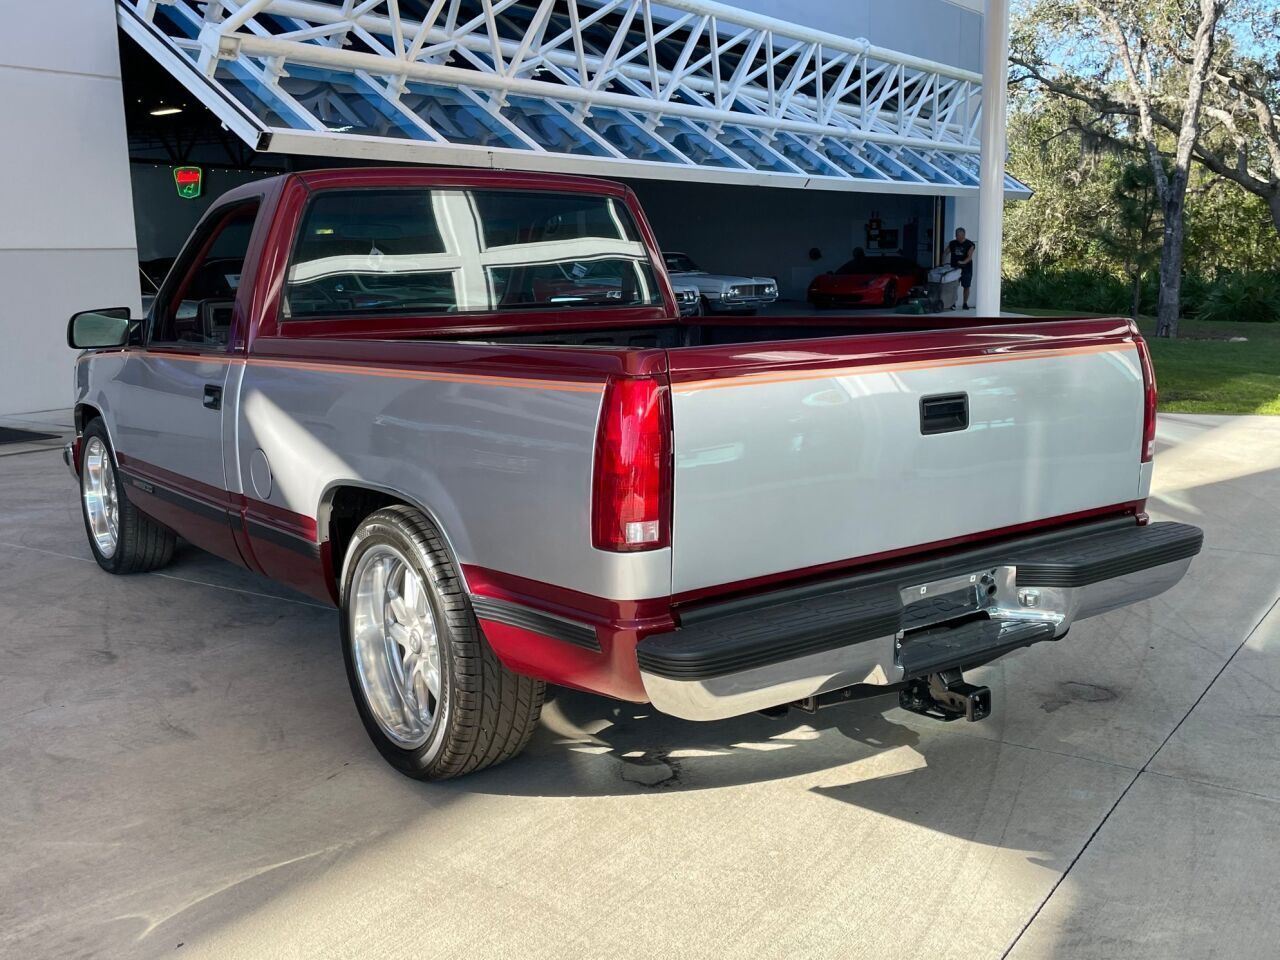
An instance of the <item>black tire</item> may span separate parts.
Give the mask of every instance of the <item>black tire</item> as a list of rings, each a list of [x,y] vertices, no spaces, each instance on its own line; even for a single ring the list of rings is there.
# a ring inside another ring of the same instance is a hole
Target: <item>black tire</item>
[[[895,290],[892,284],[886,287],[883,306],[887,308],[894,308],[897,304],[897,300]]]
[[[455,565],[439,532],[421,513],[404,505],[377,510],[362,522],[352,537],[343,565],[341,588],[341,629],[344,659],[353,696],[366,731],[383,757],[400,772],[419,780],[443,780],[481,770],[515,757],[525,748],[537,725],[545,694],[545,683],[510,671],[500,662],[482,634]],[[441,693],[426,742],[415,749],[404,749],[387,735],[372,712],[356,669],[352,630],[352,594],[354,577],[362,554],[381,544],[391,546],[411,564],[421,578],[439,638]]]
[[[140,511],[128,497],[127,485],[121,481],[112,446],[105,425],[99,417],[88,422],[82,432],[78,470],[80,476],[82,517],[91,551],[100,567],[110,573],[120,575],[148,572],[165,566],[171,561],[176,542],[175,534]],[[117,532],[115,548],[110,556],[105,555],[92,530],[85,493],[87,461],[92,439],[100,442],[110,460],[112,483],[115,491],[117,518]]]

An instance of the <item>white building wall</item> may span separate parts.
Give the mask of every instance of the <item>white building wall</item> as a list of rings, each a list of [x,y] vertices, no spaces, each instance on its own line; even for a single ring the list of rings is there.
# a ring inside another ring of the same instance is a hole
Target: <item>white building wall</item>
[[[0,32],[0,88],[6,108],[5,133],[0,136],[0,288],[6,293],[0,305],[0,337],[5,346],[0,359],[0,416],[64,408],[70,404],[73,353],[65,344],[66,320],[79,309],[123,305],[140,312],[134,228],[117,37],[112,0],[59,0],[56,18],[45,3],[4,3],[4,28]]]
[[[981,71],[982,17],[975,9],[978,0],[800,0],[728,0],[731,6],[851,38],[864,38],[876,45],[969,70]]]

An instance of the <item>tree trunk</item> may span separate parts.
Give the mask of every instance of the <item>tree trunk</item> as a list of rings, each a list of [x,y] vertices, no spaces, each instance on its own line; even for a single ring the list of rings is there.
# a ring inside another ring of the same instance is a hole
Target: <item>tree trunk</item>
[[[1184,202],[1186,186],[1186,177],[1176,171],[1169,181],[1169,195],[1164,204],[1164,222],[1156,332],[1157,337],[1176,338],[1180,311],[1180,290],[1183,254],[1184,230]]]
[[[1132,305],[1131,318],[1136,322],[1140,316],[1141,299],[1142,271],[1139,269],[1135,269],[1133,273],[1132,294]]]
[[[1267,202],[1277,233],[1280,233],[1280,189],[1278,189],[1267,196]]]

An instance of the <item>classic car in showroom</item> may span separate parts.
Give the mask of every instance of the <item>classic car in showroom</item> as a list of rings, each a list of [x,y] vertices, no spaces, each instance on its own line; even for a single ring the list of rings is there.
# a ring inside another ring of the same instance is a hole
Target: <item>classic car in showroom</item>
[[[810,284],[807,296],[809,303],[818,308],[843,306],[862,307],[892,307],[907,297],[911,289],[922,281],[922,268],[910,258],[903,256],[856,257],[834,271],[819,275]]]
[[[753,314],[760,308],[776,301],[778,297],[778,283],[773,277],[750,277],[714,274],[704,270],[687,254],[678,252],[664,253],[665,265],[684,311],[684,300],[681,296],[682,289],[692,285],[699,290],[699,305],[703,313],[734,313]]]
[[[680,313],[682,317],[703,315],[703,309],[701,292],[697,284],[671,277],[671,284]]]

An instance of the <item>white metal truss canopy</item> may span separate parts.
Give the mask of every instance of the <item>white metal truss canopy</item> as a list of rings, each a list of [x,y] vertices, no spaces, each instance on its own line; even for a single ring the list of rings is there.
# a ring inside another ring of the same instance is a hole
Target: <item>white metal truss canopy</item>
[[[939,195],[977,192],[981,75],[702,0],[253,0],[116,0],[120,25],[238,135],[259,151],[745,184]],[[1006,176],[1006,192],[1020,196],[1027,188]]]

